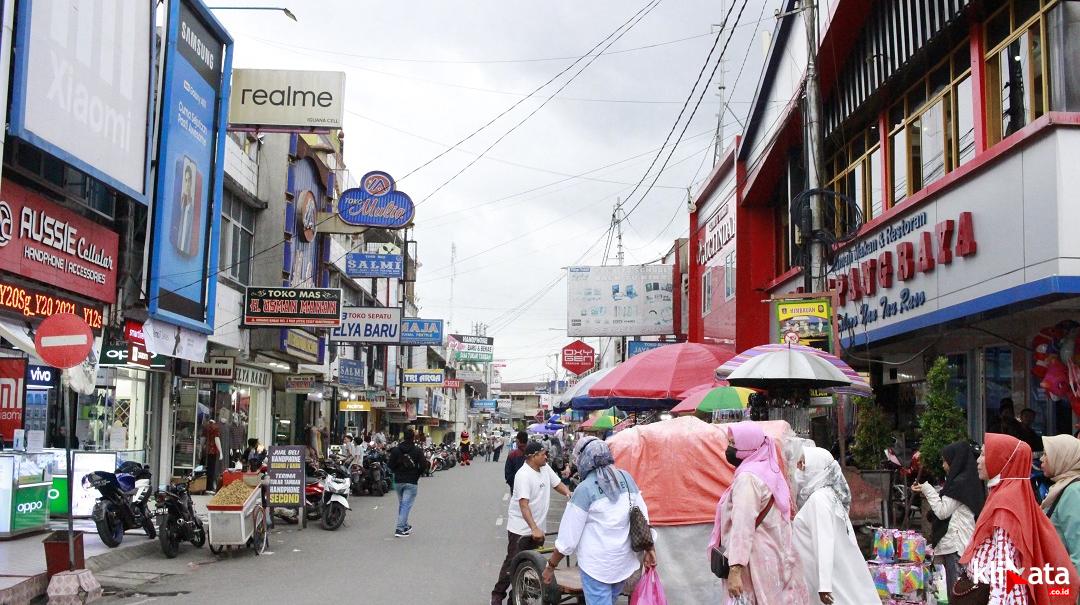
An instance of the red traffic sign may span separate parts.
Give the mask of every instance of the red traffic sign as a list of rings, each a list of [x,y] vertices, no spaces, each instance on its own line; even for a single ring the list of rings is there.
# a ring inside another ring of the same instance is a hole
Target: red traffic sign
[[[579,375],[592,369],[595,364],[595,349],[579,339],[563,348],[561,352],[561,366],[570,372]]]
[[[82,318],[70,313],[61,313],[50,316],[41,323],[37,329],[35,337],[35,348],[39,356],[47,365],[62,369],[74,367],[84,362],[90,353],[93,342],[93,335],[90,327]]]

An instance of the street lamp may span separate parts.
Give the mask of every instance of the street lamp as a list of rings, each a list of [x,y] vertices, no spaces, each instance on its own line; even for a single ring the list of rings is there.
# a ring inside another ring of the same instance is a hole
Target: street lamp
[[[212,10],[261,10],[280,11],[295,22],[299,22],[297,18],[287,7],[258,7],[236,6],[214,6],[208,7]]]

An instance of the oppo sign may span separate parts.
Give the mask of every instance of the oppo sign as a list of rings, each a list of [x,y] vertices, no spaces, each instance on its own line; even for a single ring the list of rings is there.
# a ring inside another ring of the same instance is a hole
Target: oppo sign
[[[40,501],[21,503],[16,506],[16,511],[21,514],[25,514],[40,510],[44,508],[44,502]]]

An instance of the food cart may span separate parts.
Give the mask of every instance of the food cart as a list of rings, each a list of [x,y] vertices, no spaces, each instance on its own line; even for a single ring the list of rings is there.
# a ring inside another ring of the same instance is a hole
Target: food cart
[[[219,554],[228,547],[251,547],[257,555],[264,552],[268,544],[268,536],[266,512],[262,502],[262,491],[257,484],[253,485],[246,480],[234,481],[223,487],[208,504],[209,545],[212,552]]]

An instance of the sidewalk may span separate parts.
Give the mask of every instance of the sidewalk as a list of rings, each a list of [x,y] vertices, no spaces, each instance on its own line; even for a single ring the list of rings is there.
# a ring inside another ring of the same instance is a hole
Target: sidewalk
[[[26,603],[46,593],[48,586],[44,549],[42,541],[50,532],[42,532],[0,542],[0,605],[10,605]],[[158,539],[149,540],[142,529],[126,531],[122,544],[115,548],[109,548],[102,543],[91,519],[76,519],[74,525],[76,530],[83,530],[84,554],[87,569],[98,572],[145,555],[161,555]],[[196,512],[206,521],[206,506],[209,496],[193,496]],[[52,519],[49,529],[66,531],[67,523],[65,519]]]

